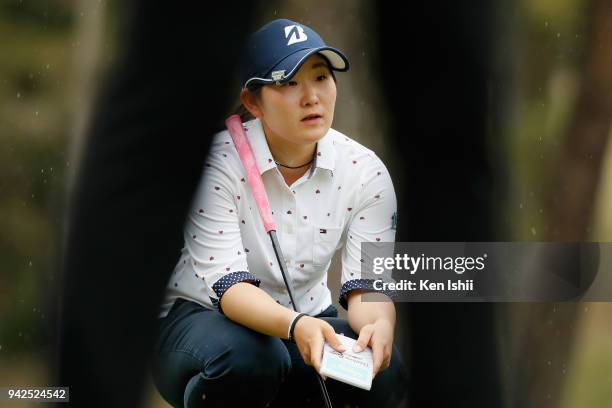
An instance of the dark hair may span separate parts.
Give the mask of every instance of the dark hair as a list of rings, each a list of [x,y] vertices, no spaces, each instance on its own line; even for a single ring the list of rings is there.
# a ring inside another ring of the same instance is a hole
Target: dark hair
[[[239,115],[243,123],[251,120],[256,119],[246,108],[242,103],[235,110],[234,108],[233,114]],[[247,86],[247,90],[256,98],[259,99],[261,95],[261,90],[264,84],[259,83],[251,86]],[[327,57],[321,54],[320,55],[324,58],[327,63],[328,69],[334,81],[337,82],[335,74],[331,64]]]

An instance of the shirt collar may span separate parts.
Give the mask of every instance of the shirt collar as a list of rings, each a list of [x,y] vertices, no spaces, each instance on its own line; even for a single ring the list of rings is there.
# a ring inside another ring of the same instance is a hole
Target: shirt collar
[[[255,157],[257,166],[261,174],[273,168],[277,167],[269,148],[265,136],[261,122],[258,118],[244,123],[244,127],[248,136],[248,139]]]
[[[261,174],[277,166],[270,151],[260,119],[255,119],[244,123],[244,127],[247,133],[250,144],[259,170]],[[328,170],[333,173],[335,166],[335,157],[333,143],[330,129],[324,137],[317,142],[317,152],[315,156],[315,161],[312,170],[316,167]]]
[[[335,149],[333,145],[333,141],[331,133],[332,129],[330,128],[324,137],[318,141],[317,146],[317,152],[315,158],[315,167],[329,170],[333,174],[335,167]]]

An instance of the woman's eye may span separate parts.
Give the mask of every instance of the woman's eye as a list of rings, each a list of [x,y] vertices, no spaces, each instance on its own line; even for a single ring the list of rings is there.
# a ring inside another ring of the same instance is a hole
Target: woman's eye
[[[296,86],[297,84],[297,82],[293,81],[289,81],[288,84],[290,86]]]
[[[321,75],[317,77],[317,80],[321,81],[326,79],[328,77],[325,75]]]

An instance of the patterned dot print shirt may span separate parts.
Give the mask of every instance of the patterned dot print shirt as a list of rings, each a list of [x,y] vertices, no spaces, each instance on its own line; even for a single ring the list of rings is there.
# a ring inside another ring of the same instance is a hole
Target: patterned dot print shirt
[[[340,247],[342,260],[340,305],[347,308],[347,295],[351,290],[362,289],[374,292],[372,279],[361,279],[361,242],[393,242],[395,238],[393,219],[396,209],[396,198],[390,175],[381,160],[370,150],[332,128],[318,143],[315,159],[309,171],[288,187],[272,158],[260,121],[256,119],[244,125],[266,189],[277,228],[277,234],[301,311],[311,315],[318,314],[331,304],[331,295],[327,285],[327,272],[333,255]],[[228,132],[224,131],[215,135],[209,155],[203,168],[204,174],[196,193],[184,227],[184,247],[170,279],[160,317],[166,316],[176,298],[185,298],[212,309],[218,308],[219,301],[227,289],[239,282],[248,282],[258,286],[284,306],[292,309],[269,237],[265,230],[246,178],[246,174]]]

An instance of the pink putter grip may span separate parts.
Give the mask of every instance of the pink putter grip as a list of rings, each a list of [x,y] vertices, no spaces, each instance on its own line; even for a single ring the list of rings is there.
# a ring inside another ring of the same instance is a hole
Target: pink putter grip
[[[263,221],[266,232],[273,230],[276,231],[276,227],[271,212],[269,203],[265,189],[257,164],[247,137],[243,127],[242,121],[238,115],[232,115],[226,119],[225,123],[228,129],[238,153],[241,161],[246,171],[248,180],[259,211]]]

